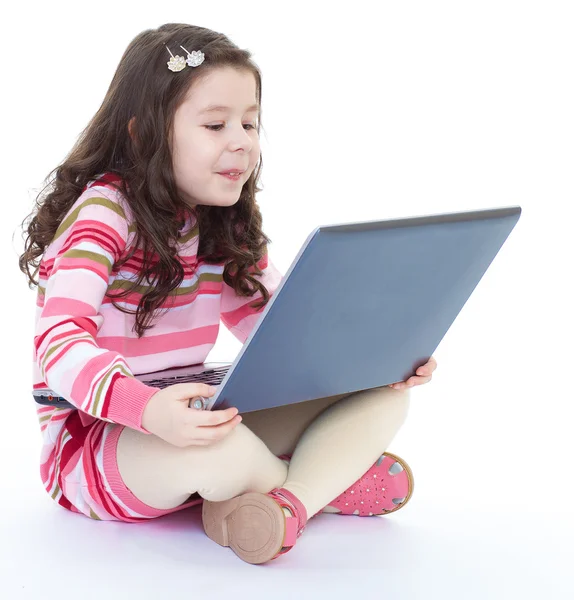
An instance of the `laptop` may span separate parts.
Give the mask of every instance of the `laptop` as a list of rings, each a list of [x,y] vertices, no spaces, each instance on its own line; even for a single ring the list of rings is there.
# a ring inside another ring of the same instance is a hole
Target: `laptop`
[[[234,361],[230,363],[209,362],[135,376],[138,380],[159,388],[183,382],[204,382],[216,386],[217,392],[210,398],[193,398],[189,405],[199,409],[214,410],[234,406],[243,413],[378,387],[408,379],[431,357],[519,220],[522,207],[511,206],[490,209],[321,226],[310,233]],[[49,389],[37,389],[32,392],[37,403],[65,407],[73,406]]]

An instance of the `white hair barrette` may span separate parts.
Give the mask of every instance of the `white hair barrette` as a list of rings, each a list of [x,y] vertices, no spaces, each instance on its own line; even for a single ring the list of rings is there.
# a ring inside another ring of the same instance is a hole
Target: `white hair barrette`
[[[187,63],[190,67],[196,67],[203,63],[205,56],[202,51],[192,51],[191,53],[182,46],[180,46],[187,54],[187,59],[185,59],[181,56],[177,55],[175,57],[166,45],[166,47],[172,58],[167,62],[168,68],[174,72],[178,72],[184,69]]]

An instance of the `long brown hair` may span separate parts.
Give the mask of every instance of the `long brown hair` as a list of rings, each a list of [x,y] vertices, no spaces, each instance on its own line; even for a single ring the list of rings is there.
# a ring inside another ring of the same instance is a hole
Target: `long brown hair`
[[[170,141],[174,114],[191,86],[215,69],[228,66],[253,73],[256,82],[257,102],[261,110],[261,75],[248,50],[240,49],[224,35],[206,28],[184,24],[165,24],[156,29],[146,30],[135,37],[124,52],[101,106],[82,133],[66,159],[48,175],[32,212],[24,220],[25,252],[19,257],[19,264],[31,287],[39,283],[34,278],[38,272],[42,255],[52,240],[61,222],[88,182],[105,172],[117,174],[121,179],[120,190],[128,202],[135,220],[136,234],[131,254],[123,259],[121,265],[139,248],[143,251],[144,261],[135,288],[146,278],[152,285],[144,295],[135,312],[113,303],[120,311],[136,315],[135,331],[140,338],[148,328],[170,293],[182,283],[184,272],[173,244],[181,225],[180,215],[195,216],[200,231],[198,257],[209,264],[225,262],[223,278],[241,296],[252,296],[260,289],[263,298],[252,306],[259,309],[269,301],[269,292],[254,275],[261,275],[256,263],[263,257],[270,239],[262,232],[262,217],[255,198],[262,165],[262,159],[243,187],[238,202],[230,207],[202,206],[189,207],[179,196],[174,179]],[[200,68],[186,68],[175,76],[167,67],[168,56],[166,45],[170,48],[184,48],[204,51],[205,59]],[[135,144],[130,136],[127,125],[133,116],[135,120]],[[131,288],[114,295],[114,299],[124,298]],[[262,127],[259,118],[257,132]]]

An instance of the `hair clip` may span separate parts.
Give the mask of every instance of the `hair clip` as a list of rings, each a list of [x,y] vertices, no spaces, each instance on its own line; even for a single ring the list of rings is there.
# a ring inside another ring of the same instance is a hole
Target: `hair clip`
[[[202,51],[192,51],[190,54],[183,46],[179,46],[187,53],[187,58],[186,63],[191,67],[196,67],[204,62],[205,57]]]
[[[181,46],[180,46],[187,54],[187,60],[178,55],[174,56],[166,45],[166,47],[172,58],[167,62],[168,68],[174,72],[178,72],[182,70],[186,67],[186,62],[191,67],[196,67],[203,63],[205,57],[202,51],[193,51],[191,53]]]

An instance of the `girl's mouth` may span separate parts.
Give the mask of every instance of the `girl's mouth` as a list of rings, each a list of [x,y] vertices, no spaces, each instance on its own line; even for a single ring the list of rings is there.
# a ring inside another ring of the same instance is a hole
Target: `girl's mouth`
[[[242,173],[241,173],[234,175],[227,173],[217,173],[224,177],[230,180],[234,181],[238,181],[241,177]]]

